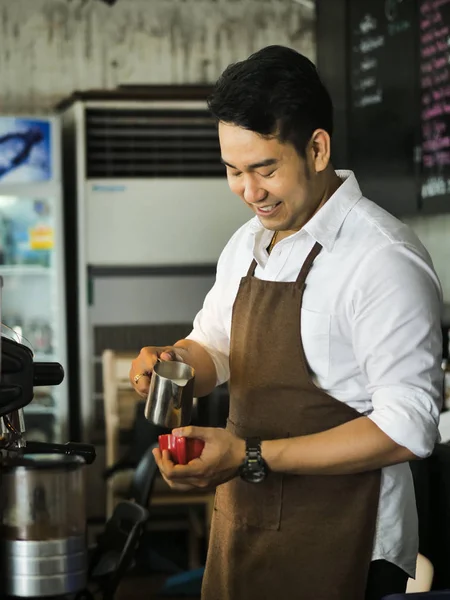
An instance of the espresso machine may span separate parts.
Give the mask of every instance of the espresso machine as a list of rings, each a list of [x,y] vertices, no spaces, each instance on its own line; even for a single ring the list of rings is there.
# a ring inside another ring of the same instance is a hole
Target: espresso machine
[[[61,364],[34,362],[32,350],[23,339],[16,338],[2,326],[0,353],[0,598],[40,598],[65,599],[84,598],[87,574],[86,526],[84,472],[85,465],[94,462],[95,450],[93,446],[78,443],[56,444],[28,440],[26,436],[23,408],[32,401],[34,386],[59,385],[65,376]]]

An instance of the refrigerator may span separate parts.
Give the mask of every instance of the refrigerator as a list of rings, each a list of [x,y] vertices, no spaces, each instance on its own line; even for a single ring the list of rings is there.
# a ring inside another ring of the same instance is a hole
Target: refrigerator
[[[65,440],[67,435],[68,391],[64,253],[63,226],[63,198],[62,194],[60,125],[57,117],[0,116],[0,275],[3,279],[2,323],[14,331],[19,340],[25,338],[33,349],[35,362],[61,362],[66,374],[62,385],[53,387],[35,387],[35,400],[24,410],[26,432],[30,439],[59,442]]]

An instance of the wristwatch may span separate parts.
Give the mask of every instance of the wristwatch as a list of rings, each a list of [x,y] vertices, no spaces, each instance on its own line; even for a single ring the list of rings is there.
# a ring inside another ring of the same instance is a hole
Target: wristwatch
[[[245,481],[251,483],[261,483],[267,477],[268,471],[267,465],[261,454],[261,439],[253,437],[251,438],[246,438],[246,457],[239,469],[239,476]]]

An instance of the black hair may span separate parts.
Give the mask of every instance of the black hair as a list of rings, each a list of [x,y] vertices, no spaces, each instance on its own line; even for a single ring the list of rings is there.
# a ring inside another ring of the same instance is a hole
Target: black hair
[[[208,99],[208,106],[216,121],[236,125],[255,132],[264,137],[277,137],[282,143],[291,142],[301,156],[305,156],[306,147],[314,131],[319,128],[324,129],[331,137],[333,128],[333,105],[328,92],[321,80],[314,64],[306,57],[293,49],[277,45],[272,45],[259,50],[245,60],[229,65],[217,81],[211,94]]]

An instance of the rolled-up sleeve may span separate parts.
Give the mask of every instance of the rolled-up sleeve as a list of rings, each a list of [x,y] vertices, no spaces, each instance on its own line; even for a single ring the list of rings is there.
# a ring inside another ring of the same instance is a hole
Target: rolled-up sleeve
[[[390,438],[419,457],[426,457],[431,453],[439,436],[438,427],[442,398],[443,373],[441,367],[442,344],[440,319],[441,313],[441,288],[426,251],[403,243],[393,243],[371,253],[359,268],[352,297],[354,315],[352,332],[354,352],[360,367],[367,379],[367,390],[371,397],[373,410],[368,417]]]

